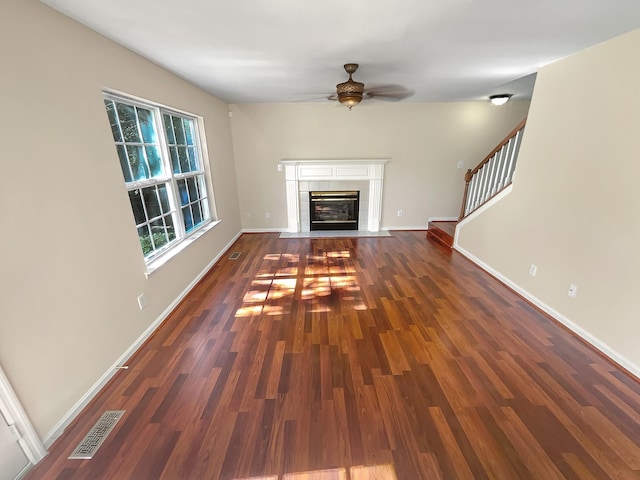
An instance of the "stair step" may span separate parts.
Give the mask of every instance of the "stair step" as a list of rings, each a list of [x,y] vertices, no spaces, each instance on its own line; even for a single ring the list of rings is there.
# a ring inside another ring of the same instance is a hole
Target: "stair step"
[[[432,221],[428,222],[427,238],[437,242],[451,249],[453,245],[453,240],[455,233],[456,221]]]

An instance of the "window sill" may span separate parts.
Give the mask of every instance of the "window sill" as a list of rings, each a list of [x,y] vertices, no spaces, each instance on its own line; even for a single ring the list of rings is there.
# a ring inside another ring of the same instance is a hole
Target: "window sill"
[[[180,253],[192,243],[219,224],[222,220],[212,221],[181,241],[165,253],[153,259],[146,264],[145,276],[148,278],[156,271]]]

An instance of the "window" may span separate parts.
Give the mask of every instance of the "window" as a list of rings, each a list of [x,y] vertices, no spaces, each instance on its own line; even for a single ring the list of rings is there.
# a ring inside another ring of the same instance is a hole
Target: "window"
[[[160,107],[105,93],[104,101],[138,233],[145,259],[149,260],[166,251],[193,232],[210,221],[209,204],[198,131],[197,118]]]

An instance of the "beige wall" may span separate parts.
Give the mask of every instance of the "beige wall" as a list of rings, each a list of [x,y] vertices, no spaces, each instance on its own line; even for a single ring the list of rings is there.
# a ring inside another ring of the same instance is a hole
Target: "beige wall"
[[[227,105],[173,75],[33,0],[3,0],[0,15],[0,42],[2,109],[0,128],[2,135],[1,240],[0,363],[41,437],[45,435],[183,291],[241,230]],[[222,222],[146,280],[144,264],[100,92],[104,86],[204,116],[218,214]],[[143,292],[149,305],[142,312],[138,309],[136,297]]]
[[[474,166],[527,115],[529,102],[513,102],[499,108],[484,102],[452,103],[404,103],[366,102],[350,110],[336,103],[323,104],[253,104],[231,105],[233,138],[243,229],[287,229],[285,185],[284,173],[276,170],[281,159],[340,158],[392,158],[385,168],[382,220],[382,228],[426,228],[428,217],[458,217],[466,169]],[[459,160],[464,161],[464,169],[456,169]],[[396,217],[399,209],[404,211],[403,217]],[[265,212],[270,212],[270,219],[265,218]]]
[[[640,29],[626,35],[579,53],[542,69],[538,76],[511,194],[460,230],[458,241],[461,247],[516,286],[556,312],[593,342],[635,373],[640,375],[640,311],[638,300],[640,289],[640,222],[637,180],[640,176],[640,61]],[[573,300],[566,295],[570,283],[578,285],[577,297]],[[539,267],[535,278],[528,275],[531,262]]]

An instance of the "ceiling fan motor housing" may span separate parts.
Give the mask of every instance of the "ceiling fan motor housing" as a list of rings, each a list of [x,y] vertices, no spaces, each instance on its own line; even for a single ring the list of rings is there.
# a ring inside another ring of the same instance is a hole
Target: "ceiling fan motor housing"
[[[337,93],[339,98],[343,96],[357,96],[362,97],[364,90],[364,83],[354,81],[350,79],[346,82],[344,82],[337,85]]]

